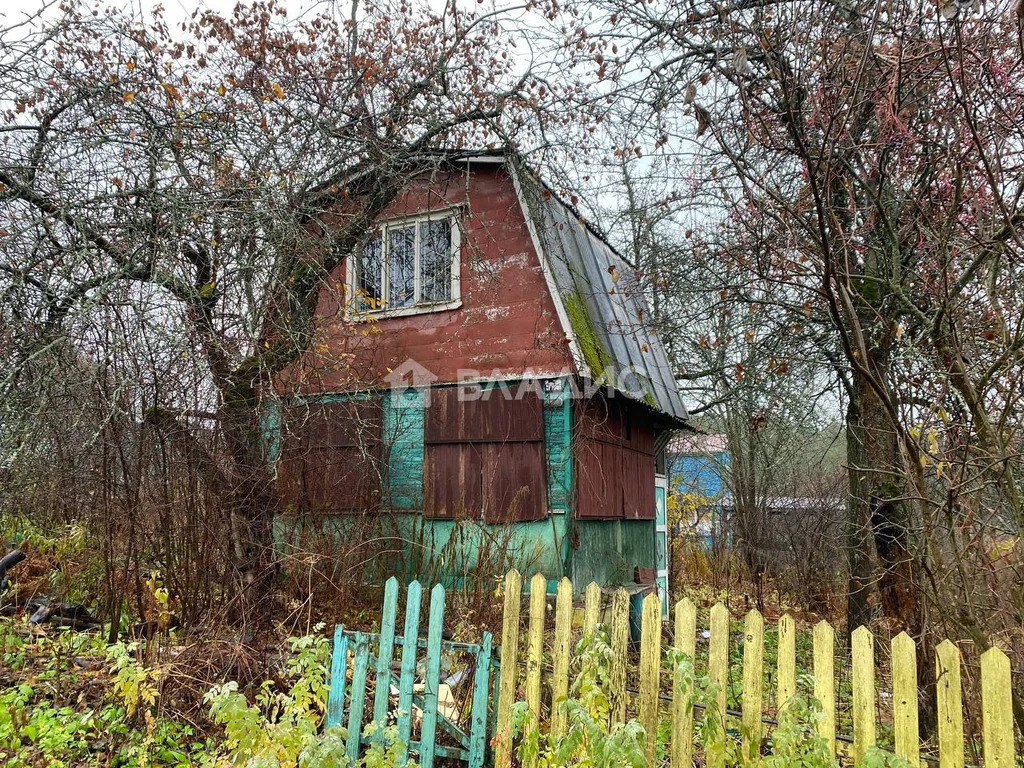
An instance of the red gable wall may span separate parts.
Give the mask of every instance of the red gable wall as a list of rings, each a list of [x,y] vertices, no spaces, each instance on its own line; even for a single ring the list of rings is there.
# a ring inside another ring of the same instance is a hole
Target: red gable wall
[[[336,293],[324,289],[319,310],[325,320],[313,351],[300,366],[303,381],[297,388],[304,391],[337,391],[375,383],[410,358],[437,375],[439,383],[456,382],[460,369],[475,369],[487,378],[497,368],[504,378],[530,371],[535,374],[555,374],[573,368],[567,342],[560,324],[511,179],[502,167],[478,166],[436,172],[432,178],[419,178],[379,217],[383,220],[461,205],[461,308],[394,317],[382,317],[354,326],[340,315]],[[344,266],[335,276],[335,287],[344,285]]]

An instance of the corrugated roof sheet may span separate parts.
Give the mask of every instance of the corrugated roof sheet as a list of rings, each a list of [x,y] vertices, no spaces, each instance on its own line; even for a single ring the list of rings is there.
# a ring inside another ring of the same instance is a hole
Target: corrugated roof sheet
[[[688,420],[665,349],[652,326],[649,308],[633,267],[607,243],[586,226],[569,206],[548,190],[535,190],[528,205],[535,220],[534,224],[582,355],[592,378],[681,422]]]

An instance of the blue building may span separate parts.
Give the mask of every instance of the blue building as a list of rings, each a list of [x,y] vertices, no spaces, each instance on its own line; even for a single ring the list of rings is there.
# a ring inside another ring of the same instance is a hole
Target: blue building
[[[673,534],[698,539],[710,546],[722,529],[722,501],[730,495],[725,478],[729,470],[730,458],[726,436],[721,434],[680,434],[670,442],[667,453],[666,466],[670,494],[686,494],[699,497],[703,500],[692,520],[684,520]]]

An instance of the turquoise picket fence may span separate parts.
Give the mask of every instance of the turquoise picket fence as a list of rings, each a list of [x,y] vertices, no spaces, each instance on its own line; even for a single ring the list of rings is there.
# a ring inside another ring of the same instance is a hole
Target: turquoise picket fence
[[[432,768],[435,757],[464,761],[472,768],[483,768],[487,745],[491,683],[497,679],[497,666],[492,656],[492,634],[484,632],[480,643],[453,642],[443,639],[445,589],[439,584],[431,590],[426,639],[419,636],[422,586],[414,580],[407,589],[403,634],[395,635],[399,584],[393,576],[386,584],[379,633],[345,631],[340,624],[335,630],[326,726],[344,725],[348,731],[347,752],[350,759],[356,760],[366,742],[377,736],[364,734],[365,724],[395,722],[402,759],[414,753],[421,768]],[[468,698],[439,701],[440,690],[450,691],[454,686],[472,693]],[[442,661],[446,659],[459,668],[442,687]],[[400,667],[397,676],[393,664],[396,646],[401,648]]]

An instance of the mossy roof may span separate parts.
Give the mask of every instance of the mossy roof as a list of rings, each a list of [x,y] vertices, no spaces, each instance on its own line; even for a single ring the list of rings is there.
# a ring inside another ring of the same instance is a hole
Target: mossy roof
[[[520,174],[521,185],[528,200],[524,208],[530,211],[546,264],[558,292],[579,351],[590,377],[680,422],[689,420],[665,349],[653,326],[652,317],[636,269],[580,218],[573,208],[543,186],[529,171]]]

